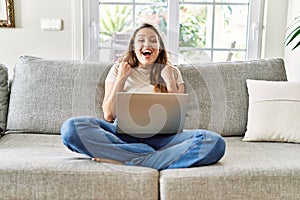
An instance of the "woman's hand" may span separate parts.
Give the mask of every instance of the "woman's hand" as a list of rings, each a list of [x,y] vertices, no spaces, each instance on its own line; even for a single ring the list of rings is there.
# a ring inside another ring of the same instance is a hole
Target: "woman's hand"
[[[167,89],[169,93],[177,93],[178,91],[177,92],[177,87],[174,73],[174,69],[171,65],[167,65],[162,69],[161,74],[161,76],[165,82],[166,84]]]
[[[117,74],[116,81],[113,83],[105,83],[105,92],[104,99],[102,105],[105,120],[111,122],[115,119],[116,115],[116,96],[117,92],[121,92],[123,91],[125,82],[130,74],[132,69],[130,65],[126,62],[121,62],[118,67],[117,70]]]
[[[168,65],[164,67],[161,72],[161,76],[165,82],[167,87],[167,91],[170,93],[184,93],[185,89],[184,88],[184,84],[181,84],[177,85],[175,76],[176,70],[177,69],[170,65]]]
[[[128,62],[122,62],[119,64],[117,78],[119,80],[123,80],[125,81],[128,77],[130,74],[132,69],[130,65],[129,66]]]
[[[161,76],[166,83],[168,85],[173,82],[175,82],[174,69],[171,65],[168,65],[164,67],[161,72]]]

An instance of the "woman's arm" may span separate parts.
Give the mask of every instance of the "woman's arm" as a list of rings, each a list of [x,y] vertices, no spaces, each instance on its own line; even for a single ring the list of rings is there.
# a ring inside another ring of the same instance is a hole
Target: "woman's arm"
[[[182,83],[178,85],[178,89],[176,88],[175,92],[173,92],[173,89],[172,92],[174,93],[185,93],[185,87],[184,83]],[[169,87],[168,90],[169,92]]]
[[[182,83],[178,85],[177,84],[175,77],[175,74],[176,70],[173,66],[169,65],[168,65],[161,71],[161,75],[164,80],[166,83],[168,92],[171,93],[184,93],[185,91],[185,87],[184,83]]]
[[[124,86],[125,82],[130,74],[131,70],[131,66],[126,62],[122,62],[119,66],[117,75],[116,80],[114,83],[105,83],[105,92],[104,99],[102,105],[102,107],[104,115],[104,119],[107,121],[111,122],[115,119],[116,115],[116,96],[117,92],[121,92],[124,90]]]

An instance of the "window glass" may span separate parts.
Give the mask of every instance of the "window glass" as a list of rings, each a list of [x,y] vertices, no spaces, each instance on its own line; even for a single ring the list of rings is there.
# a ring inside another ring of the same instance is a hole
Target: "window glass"
[[[215,34],[214,39],[214,48],[231,48],[232,45],[235,44],[233,48],[239,48],[245,49],[247,41],[247,28],[248,10],[248,6],[230,5],[217,5],[215,9],[215,17],[214,30]]]
[[[104,49],[100,48],[99,52],[100,56],[100,61],[103,62],[110,62],[114,60],[116,58],[113,58],[113,52],[112,54],[113,50],[111,49]]]
[[[207,63],[211,62],[211,58],[210,51],[200,50],[190,50],[186,51],[182,50],[181,52],[180,50],[180,54],[178,59],[178,63],[190,64],[191,63]]]
[[[136,27],[137,27],[143,23],[149,23],[155,26],[159,29],[159,31],[164,33],[166,35],[168,16],[168,11],[167,6],[162,6],[150,5],[146,6],[142,5],[137,5],[136,8],[136,18],[135,16]]]
[[[214,51],[213,53],[213,57],[212,62],[216,62],[235,61],[241,61],[246,59],[246,56],[245,51]]]
[[[250,0],[215,0],[216,3],[250,3]]]
[[[99,2],[104,3],[116,3],[116,0],[99,0]],[[134,1],[132,0],[118,0],[117,4],[118,3],[131,3]]]
[[[212,18],[212,5],[181,5],[179,13],[179,47],[199,47],[203,48],[211,46],[212,26],[211,22]]]
[[[180,0],[180,2],[191,2],[204,3],[209,3],[214,1],[212,0]]]
[[[196,62],[208,62],[227,61],[246,60],[249,55],[248,48],[253,42],[249,42],[249,38],[252,33],[249,29],[249,25],[251,22],[250,12],[255,8],[250,9],[250,5],[258,5],[259,0],[241,0],[141,0],[122,0],[118,1],[110,0],[99,0],[99,13],[100,19],[99,23],[100,37],[99,42],[100,56],[102,61],[104,54],[108,59],[116,59],[120,53],[126,49],[130,37],[134,29],[143,23],[150,23],[156,26],[161,33],[167,48],[176,56],[173,63]],[[251,16],[261,15],[260,8],[255,12],[251,12]],[[250,48],[251,52],[260,50]],[[172,19],[167,19],[170,15]],[[178,22],[173,20],[178,18]],[[175,43],[172,38],[176,39]],[[255,52],[251,54],[255,55]]]
[[[146,3],[148,4],[151,3],[149,4],[154,3],[165,3],[166,6],[166,3],[169,1],[167,0],[135,0],[135,3],[139,4],[140,3]]]
[[[132,30],[132,24],[133,6],[131,5],[118,5],[102,4],[104,5],[100,5],[100,11],[99,9],[100,17],[100,47],[110,47],[112,39],[114,33],[119,32],[128,32]]]

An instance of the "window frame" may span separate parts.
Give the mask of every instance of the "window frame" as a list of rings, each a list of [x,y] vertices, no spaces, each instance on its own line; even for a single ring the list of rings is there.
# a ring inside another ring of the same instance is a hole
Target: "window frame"
[[[193,47],[189,48],[179,47],[179,10],[180,4],[207,4],[209,3],[189,2],[181,2],[178,0],[168,0],[167,4],[169,10],[168,15],[168,19],[174,19],[167,22],[167,31],[166,46],[173,56],[172,60],[176,62],[178,60],[177,56],[180,50],[207,50],[211,52],[211,62],[213,59],[213,51],[220,51],[229,50],[236,51],[245,51],[246,55],[245,60],[256,59],[262,58],[261,56],[263,24],[264,8],[265,0],[250,0],[249,7],[250,10],[248,18],[247,38],[246,51],[237,49],[225,48],[215,48],[212,43],[211,48],[197,48]],[[95,61],[99,61],[99,52],[101,47],[99,45],[99,19],[99,0],[92,0],[88,1],[82,0],[83,8],[83,48],[84,46],[83,54],[84,60]],[[134,1],[128,3],[122,2],[121,3],[116,1],[114,2],[104,3],[107,4],[115,4],[117,3],[121,5],[133,5],[133,28],[135,28],[135,6],[141,4]],[[225,5],[229,3],[219,3],[214,0],[208,4],[218,5]],[[213,38],[214,30],[212,30],[212,42],[213,44]],[[236,5],[240,5],[244,3],[236,3]],[[152,5],[154,3],[148,3]],[[212,24],[215,21],[214,18]]]

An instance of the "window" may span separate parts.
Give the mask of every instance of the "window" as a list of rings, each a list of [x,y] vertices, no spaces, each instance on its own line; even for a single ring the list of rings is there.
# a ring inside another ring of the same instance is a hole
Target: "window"
[[[99,19],[98,23],[99,31],[99,60],[105,62],[115,60],[126,48],[131,32],[143,22],[147,22],[156,26],[161,32],[165,40],[167,48],[171,52],[172,58],[174,63],[212,62],[245,60],[260,57],[260,51],[263,9],[264,1],[258,0],[146,0],[99,0],[98,4],[99,10]]]

